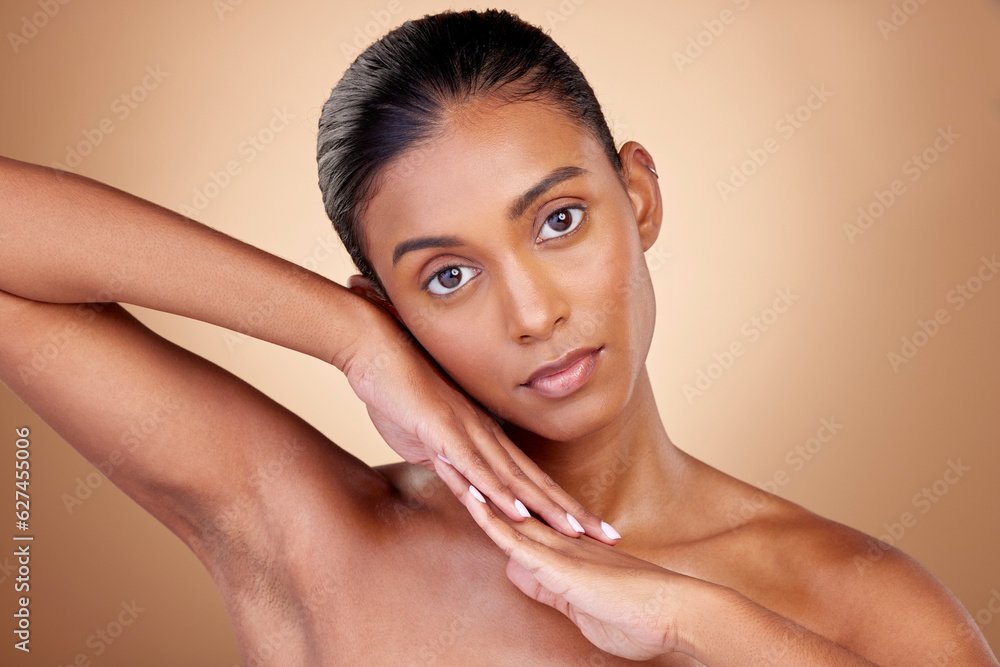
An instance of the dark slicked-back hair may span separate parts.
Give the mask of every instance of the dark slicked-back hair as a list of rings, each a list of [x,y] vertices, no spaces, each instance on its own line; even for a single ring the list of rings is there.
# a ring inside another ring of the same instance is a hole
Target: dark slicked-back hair
[[[320,116],[317,152],[319,183],[327,213],[361,274],[369,278],[380,292],[384,290],[367,258],[359,221],[376,190],[380,173],[390,163],[441,134],[449,111],[478,98],[505,103],[536,100],[550,104],[598,139],[617,175],[621,167],[613,137],[594,93],[576,63],[541,29],[504,10],[443,12],[407,21],[368,47],[354,61],[332,91]]]

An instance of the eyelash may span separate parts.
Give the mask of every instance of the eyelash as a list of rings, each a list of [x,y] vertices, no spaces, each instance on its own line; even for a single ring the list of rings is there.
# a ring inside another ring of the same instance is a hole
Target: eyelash
[[[579,221],[572,223],[570,229],[555,236],[543,240],[545,242],[574,234],[587,220],[587,207],[581,203],[563,207],[554,211],[545,218],[546,222],[561,213],[569,211],[579,211],[581,214]],[[448,264],[435,271],[424,283],[422,289],[429,292],[435,297],[439,298],[451,296],[460,290],[474,276],[464,279],[460,285],[449,292],[441,293],[430,292],[430,285],[437,278],[443,274],[454,269],[463,269],[472,270],[471,268],[460,264]]]

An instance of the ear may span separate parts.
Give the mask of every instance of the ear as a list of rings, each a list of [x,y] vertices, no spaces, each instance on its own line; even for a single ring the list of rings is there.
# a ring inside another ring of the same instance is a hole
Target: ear
[[[624,144],[618,154],[622,164],[622,174],[635,214],[643,251],[649,250],[658,236],[662,221],[662,200],[657,176],[652,158],[646,149],[636,142],[630,141]]]
[[[357,274],[349,276],[347,285],[348,289],[376,303],[385,309],[394,316],[397,320],[401,321],[398,313],[393,305],[372,282],[369,278]]]

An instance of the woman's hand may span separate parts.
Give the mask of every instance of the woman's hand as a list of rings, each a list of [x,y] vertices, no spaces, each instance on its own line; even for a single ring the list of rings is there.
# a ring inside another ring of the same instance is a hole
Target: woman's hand
[[[467,492],[471,483],[514,521],[520,521],[529,516],[528,507],[564,535],[578,537],[581,531],[608,544],[617,542],[603,531],[602,522],[551,480],[536,464],[511,442],[497,422],[455,385],[412,337],[383,307],[366,299],[371,305],[364,337],[335,364],[342,368],[355,393],[364,401],[375,427],[390,447],[408,462],[421,465],[436,471],[458,497]]]
[[[685,654],[706,665],[746,664],[750,658],[772,665],[874,666],[869,660],[752,601],[730,588],[680,574],[589,539],[568,539],[535,519],[513,524],[495,513],[490,506],[467,491],[461,498],[479,525],[509,557],[505,572],[512,583],[527,596],[557,610],[573,621],[589,641],[603,651],[631,660],[648,660],[667,653]],[[457,475],[454,471],[444,471],[445,478]]]
[[[512,583],[526,595],[561,612],[576,624],[586,638],[603,651],[631,660],[647,660],[679,649],[677,614],[681,599],[699,580],[676,573],[612,547],[587,539],[571,539],[532,519],[514,525],[497,515],[488,505],[467,492],[462,499],[479,525],[509,557],[505,572]],[[443,471],[445,480],[458,474],[453,471]]]

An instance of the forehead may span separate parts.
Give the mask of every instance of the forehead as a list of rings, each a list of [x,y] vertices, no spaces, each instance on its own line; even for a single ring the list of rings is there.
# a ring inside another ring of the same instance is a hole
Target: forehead
[[[454,233],[473,219],[482,220],[485,215],[499,224],[504,224],[510,203],[555,168],[572,165],[586,168],[593,172],[612,171],[600,145],[590,132],[575,123],[564,113],[547,104],[536,102],[523,102],[501,105],[477,101],[447,117],[444,133],[398,158],[382,173],[378,192],[370,202],[362,221],[370,261],[376,268],[387,267],[395,244],[412,236]]]

